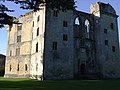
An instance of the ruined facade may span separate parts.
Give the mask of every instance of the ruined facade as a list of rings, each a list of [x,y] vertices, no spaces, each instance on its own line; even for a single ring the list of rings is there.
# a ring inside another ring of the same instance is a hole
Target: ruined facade
[[[18,21],[23,24],[8,26],[7,31],[8,29],[8,42],[7,55],[5,73],[5,77],[28,77],[48,79],[69,79],[85,77],[90,78],[120,78],[119,57],[119,48],[118,27],[117,20],[118,16],[113,8],[110,4],[106,4],[101,2],[98,2],[90,6],[91,13],[87,13],[75,10],[58,11],[54,10],[42,5],[40,11],[34,12],[30,12],[18,18]]]

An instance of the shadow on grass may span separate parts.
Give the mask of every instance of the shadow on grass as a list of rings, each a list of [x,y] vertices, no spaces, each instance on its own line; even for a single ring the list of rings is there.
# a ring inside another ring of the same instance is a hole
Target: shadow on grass
[[[27,80],[21,79],[23,80],[19,79],[11,79],[5,80],[7,79],[3,80],[0,80],[0,90],[2,89],[5,90],[38,90],[38,89],[42,90],[43,86],[41,81],[33,80]]]
[[[0,77],[0,90],[120,90],[120,80],[69,80],[53,81],[42,81],[27,79],[1,79]]]

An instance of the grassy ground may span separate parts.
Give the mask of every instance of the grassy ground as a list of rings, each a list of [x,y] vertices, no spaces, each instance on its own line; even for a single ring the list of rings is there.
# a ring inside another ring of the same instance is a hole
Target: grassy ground
[[[15,78],[17,79],[7,78],[0,78],[0,90],[120,90],[120,80],[69,80],[53,81],[40,81],[28,79],[21,79]]]

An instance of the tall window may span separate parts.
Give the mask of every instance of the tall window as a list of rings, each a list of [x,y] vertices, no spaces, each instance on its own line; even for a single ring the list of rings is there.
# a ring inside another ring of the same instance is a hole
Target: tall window
[[[112,51],[115,52],[115,46],[112,46]]]
[[[78,20],[81,18],[77,17],[75,20],[75,25],[80,25],[80,21]]]
[[[53,16],[58,17],[58,11],[57,10],[53,10]]]
[[[39,36],[39,28],[37,28],[37,36]]]
[[[90,34],[90,24],[88,20],[86,18],[85,23],[85,28],[86,34],[86,38],[89,38],[90,37],[89,32]]]
[[[53,50],[57,50],[57,42],[53,42],[52,44],[52,48]]]
[[[12,56],[12,50],[10,50],[10,56]]]
[[[9,71],[13,70],[12,69],[12,66],[10,65]]]
[[[107,34],[107,29],[104,29],[104,33]]]
[[[21,35],[20,35],[18,36],[17,37],[17,42],[21,42]]]
[[[17,70],[18,72],[19,70],[19,65],[18,63]]]
[[[28,69],[27,64],[25,64],[25,71],[29,70]]]
[[[68,22],[67,21],[63,21],[63,27],[67,27],[68,26]]]
[[[108,46],[108,40],[105,40],[105,45]]]
[[[16,50],[16,54],[17,56],[20,55],[20,48],[17,48]]]
[[[111,26],[111,29],[114,29],[114,24],[112,22],[110,26]]]
[[[38,52],[38,42],[36,45],[36,52]]]
[[[34,26],[34,20],[33,22],[33,28]]]
[[[68,39],[67,34],[63,34],[63,41],[67,41]]]
[[[17,31],[22,30],[22,25],[17,25],[17,30],[19,30]]]
[[[37,22],[39,22],[40,18],[40,16],[37,17]]]

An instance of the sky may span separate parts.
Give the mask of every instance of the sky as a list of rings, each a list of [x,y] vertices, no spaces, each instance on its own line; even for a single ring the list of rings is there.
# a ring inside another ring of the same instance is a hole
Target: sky
[[[96,2],[100,2],[98,1],[111,4],[116,11],[117,15],[119,15],[120,16],[120,0],[75,0],[76,2],[77,10],[85,12],[90,13],[90,5]],[[1,28],[0,31],[0,54],[2,54],[6,55],[7,43],[8,41],[7,40],[8,36],[7,38],[7,33],[6,28]],[[4,2],[6,3],[2,3],[4,4],[10,8],[8,9],[12,9],[16,11],[13,13],[8,13],[13,16],[18,17],[21,15],[25,14],[25,13],[30,11],[26,10],[23,10],[18,7],[20,6],[13,3],[9,2]],[[118,19],[118,27],[120,31],[120,17]],[[120,33],[119,31],[119,35],[120,37]],[[1,3],[3,2],[0,2]]]

